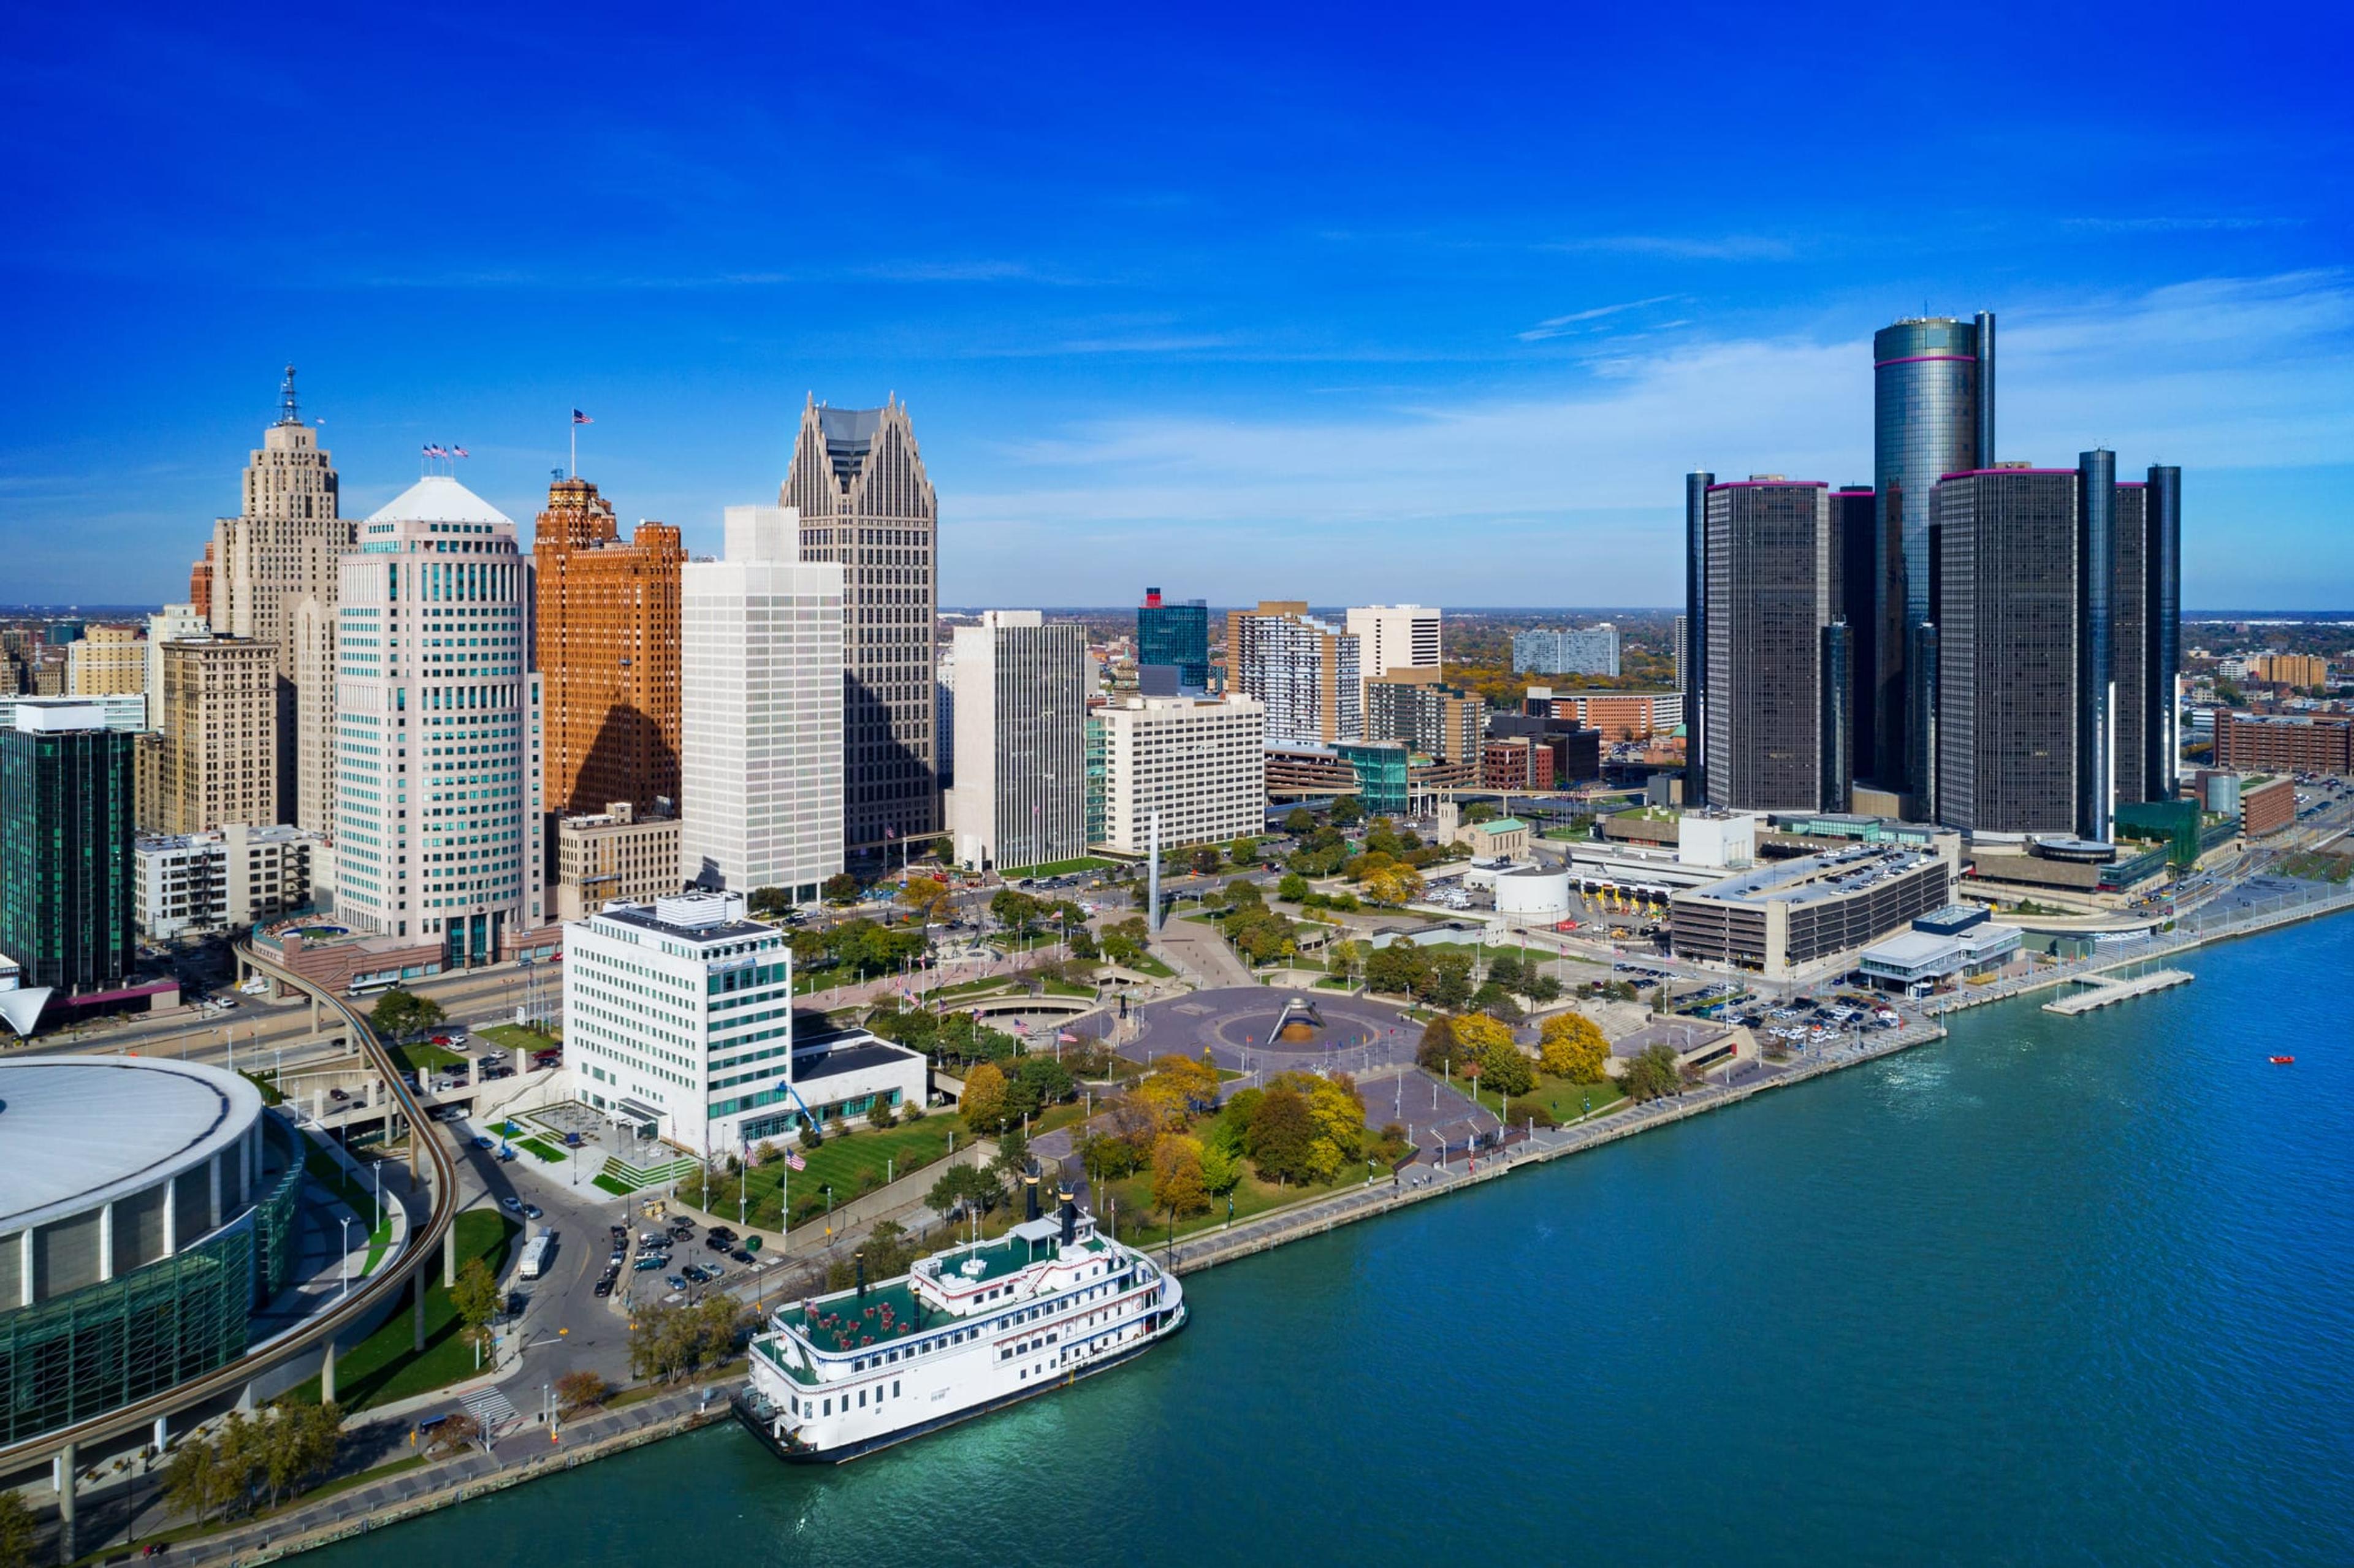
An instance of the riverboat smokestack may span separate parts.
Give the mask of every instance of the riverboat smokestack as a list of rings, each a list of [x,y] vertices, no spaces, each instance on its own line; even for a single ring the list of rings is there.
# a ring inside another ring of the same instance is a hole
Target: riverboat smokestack
[[[1040,1218],[1040,1211],[1038,1189],[1039,1178],[1035,1169],[1026,1170],[1023,1176],[1025,1210],[1025,1221],[1035,1222]]]
[[[857,1296],[863,1299],[866,1290],[865,1265],[863,1248],[859,1249],[854,1255],[855,1286]]]
[[[1061,1226],[1060,1243],[1063,1248],[1067,1249],[1075,1245],[1076,1213],[1073,1192],[1058,1186]]]

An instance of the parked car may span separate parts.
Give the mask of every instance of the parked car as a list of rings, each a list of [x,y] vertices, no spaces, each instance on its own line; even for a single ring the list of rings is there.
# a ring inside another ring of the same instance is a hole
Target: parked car
[[[676,1275],[667,1276],[665,1282],[672,1289],[683,1291],[687,1287],[687,1281],[680,1276]]]
[[[500,1201],[502,1207],[512,1213],[524,1213],[524,1205],[518,1198],[511,1194],[503,1197]]]
[[[505,1312],[510,1317],[516,1317],[522,1314],[527,1302],[526,1295],[519,1291],[510,1291],[505,1298]]]
[[[472,1140],[473,1146],[478,1149],[487,1150],[494,1147],[496,1141],[487,1135],[477,1135]]]
[[[739,1246],[729,1254],[733,1260],[740,1264],[752,1265],[757,1262],[757,1255]]]
[[[647,1272],[665,1268],[668,1265],[667,1257],[658,1255],[645,1255],[640,1256],[632,1266],[633,1272]]]
[[[533,1221],[538,1221],[545,1217],[544,1211],[538,1206],[527,1203],[523,1206],[522,1212],[526,1218]]]
[[[593,1295],[599,1298],[610,1298],[614,1288],[615,1279],[610,1276],[599,1279],[594,1288]]]

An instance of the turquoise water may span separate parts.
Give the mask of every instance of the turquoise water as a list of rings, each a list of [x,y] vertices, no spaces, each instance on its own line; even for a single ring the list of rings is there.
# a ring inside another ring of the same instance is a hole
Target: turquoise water
[[[322,1568],[456,1558],[523,1565],[708,1561],[737,1564],[1606,1562],[1615,1563],[2243,1563],[2354,1562],[2354,920],[2340,918],[2190,956],[2197,984],[2069,1021],[2020,1002],[1965,1015],[1938,1044],[1187,1281],[1194,1326],[1140,1362],[1046,1400],[836,1470],[782,1467],[732,1426],[670,1443],[387,1531],[316,1560]]]

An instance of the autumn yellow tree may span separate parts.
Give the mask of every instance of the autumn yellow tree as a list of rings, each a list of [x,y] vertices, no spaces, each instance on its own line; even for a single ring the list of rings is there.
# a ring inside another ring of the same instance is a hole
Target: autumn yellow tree
[[[1603,1082],[1610,1046],[1595,1022],[1576,1012],[1566,1012],[1545,1021],[1541,1032],[1540,1061],[1546,1073],[1584,1085]]]
[[[1361,1158],[1365,1141],[1364,1107],[1352,1078],[1344,1073],[1323,1077],[1313,1074],[1291,1073],[1278,1075],[1269,1085],[1270,1091],[1278,1086],[1293,1090],[1306,1104],[1312,1130],[1305,1154],[1306,1173],[1320,1181],[1330,1181],[1347,1164]]]
[[[1201,1212],[1208,1207],[1209,1195],[1203,1165],[1203,1147],[1199,1139],[1182,1133],[1163,1133],[1153,1145],[1152,1159],[1154,1172],[1153,1198],[1155,1208],[1180,1215]]]
[[[1422,895],[1424,883],[1420,872],[1411,865],[1401,862],[1383,866],[1368,873],[1363,883],[1367,894],[1377,902],[1394,906],[1406,904]]]
[[[946,920],[952,912],[949,887],[946,882],[922,876],[909,876],[898,893],[898,901],[912,913],[928,922]]]
[[[996,1131],[1002,1128],[1006,1117],[1007,1086],[1003,1073],[992,1063],[984,1062],[976,1065],[966,1077],[960,1103],[960,1113],[969,1128],[977,1133]]]
[[[1215,1067],[1208,1062],[1172,1054],[1156,1059],[1149,1074],[1137,1085],[1133,1095],[1153,1111],[1165,1129],[1182,1130],[1198,1111],[1215,1104],[1220,1085]]]

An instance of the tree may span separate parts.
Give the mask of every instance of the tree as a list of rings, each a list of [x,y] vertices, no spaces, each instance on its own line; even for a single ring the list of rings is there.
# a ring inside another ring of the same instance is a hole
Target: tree
[[[1141,916],[1131,916],[1106,927],[1102,938],[1105,952],[1114,963],[1130,967],[1146,952],[1150,938],[1150,927]]]
[[[1416,868],[1403,863],[1394,863],[1376,868],[1363,878],[1367,894],[1380,903],[1394,906],[1408,903],[1420,896],[1423,891],[1423,878]]]
[[[858,879],[844,872],[833,874],[822,883],[821,892],[825,901],[838,906],[846,906],[855,901],[860,890]]]
[[[1473,1012],[1458,1015],[1451,1020],[1451,1028],[1458,1048],[1458,1062],[1479,1056],[1498,1044],[1508,1046],[1512,1044],[1511,1032],[1507,1026],[1490,1015]]]
[[[1345,794],[1337,798],[1331,808],[1330,816],[1331,822],[1337,826],[1345,828],[1363,821],[1364,811],[1361,798],[1352,794]]]
[[[938,1179],[927,1193],[926,1203],[935,1213],[946,1216],[962,1206],[986,1213],[1003,1199],[1003,1188],[985,1171],[970,1164],[953,1165]]]
[[[1214,1142],[1206,1139],[1203,1141],[1199,1159],[1203,1181],[1207,1192],[1214,1195],[1224,1195],[1233,1191],[1239,1182],[1243,1171],[1240,1150],[1222,1141]]]
[[[568,1372],[557,1381],[555,1391],[560,1410],[568,1414],[601,1404],[610,1393],[610,1386],[600,1373],[584,1369]]]
[[[1207,1208],[1209,1193],[1204,1175],[1201,1140],[1174,1132],[1161,1135],[1153,1149],[1153,1205],[1174,1215],[1189,1214]]]
[[[1246,865],[1259,858],[1260,843],[1257,838],[1248,835],[1243,835],[1235,839],[1228,847],[1227,855],[1231,862],[1237,866]]]
[[[479,1257],[470,1258],[460,1269],[450,1292],[451,1304],[461,1322],[463,1340],[487,1349],[490,1340],[489,1327],[499,1310],[499,1293],[496,1281],[485,1261]]]
[[[1545,1072],[1578,1084],[1602,1083],[1609,1053],[1608,1043],[1596,1025],[1583,1015],[1573,1012],[1559,1014],[1545,1021],[1541,1032],[1541,1063]]]
[[[1469,999],[1469,1006],[1474,1010],[1490,1014],[1508,1023],[1518,1023],[1524,1019],[1524,1011],[1504,985],[1491,980],[1478,988]]]
[[[1159,1127],[1171,1130],[1182,1129],[1192,1118],[1215,1105],[1220,1082],[1214,1066],[1205,1061],[1172,1054],[1156,1059],[1147,1075],[1137,1084],[1131,1097],[1150,1110]]]
[[[1298,837],[1303,837],[1315,832],[1318,825],[1315,816],[1304,807],[1294,807],[1286,816],[1283,822],[1285,832]]]
[[[1663,1043],[1648,1047],[1629,1063],[1620,1083],[1629,1099],[1640,1102],[1660,1098],[1681,1092],[1681,1078],[1674,1051]]]
[[[482,1425],[475,1417],[463,1412],[457,1412],[446,1416],[434,1426],[428,1445],[429,1452],[450,1454],[458,1452],[483,1436]]]
[[[1510,1039],[1509,1033],[1504,1041],[1485,1045],[1479,1053],[1479,1080],[1481,1086],[1506,1095],[1526,1095],[1535,1088],[1534,1068],[1528,1056]]]
[[[910,876],[897,894],[898,900],[914,916],[928,923],[945,921],[952,915],[952,900],[949,885],[944,881],[920,876]]]
[[[1472,967],[1471,956],[1458,948],[1439,950],[1431,959],[1432,972],[1428,984],[1417,992],[1426,1000],[1439,1007],[1452,1011],[1466,1006],[1473,991],[1470,977]]]
[[[1650,1001],[1651,1009],[1655,1012],[1663,1013],[1670,1011],[1671,1003],[1670,994],[1667,986],[1663,984],[1655,989]]]
[[[1459,1049],[1449,1018],[1442,1015],[1433,1017],[1426,1025],[1416,1049],[1416,1065],[1427,1071],[1442,1071],[1456,1056]]]
[[[20,1492],[10,1489],[0,1492],[0,1568],[31,1568],[37,1528],[32,1511]]]
[[[370,1021],[376,1032],[389,1040],[398,1041],[432,1029],[445,1022],[446,1012],[439,1002],[397,987],[382,994],[370,1013]]]
[[[1288,872],[1279,879],[1277,888],[1277,896],[1281,900],[1297,903],[1306,898],[1310,891],[1310,884],[1306,878],[1295,872]]]
[[[991,917],[1001,927],[1023,936],[1028,935],[1037,923],[1044,907],[1040,900],[1015,888],[1000,888],[991,897],[989,907]]]
[[[973,1067],[966,1078],[959,1109],[968,1127],[976,1132],[995,1131],[1003,1126],[1006,1115],[1007,1086],[1005,1075],[993,1063],[983,1062]]]
[[[249,1428],[255,1467],[274,1508],[283,1496],[332,1469],[341,1438],[342,1408],[332,1403],[312,1407],[279,1403],[269,1407],[266,1419],[256,1420]]]
[[[1278,1083],[1267,1088],[1251,1115],[1246,1136],[1246,1150],[1262,1176],[1280,1181],[1307,1181],[1311,1177],[1311,1146],[1318,1133],[1306,1099],[1289,1085]]]
[[[1198,874],[1214,874],[1219,870],[1224,863],[1217,847],[1211,845],[1204,845],[1193,851],[1191,859],[1192,869]]]

